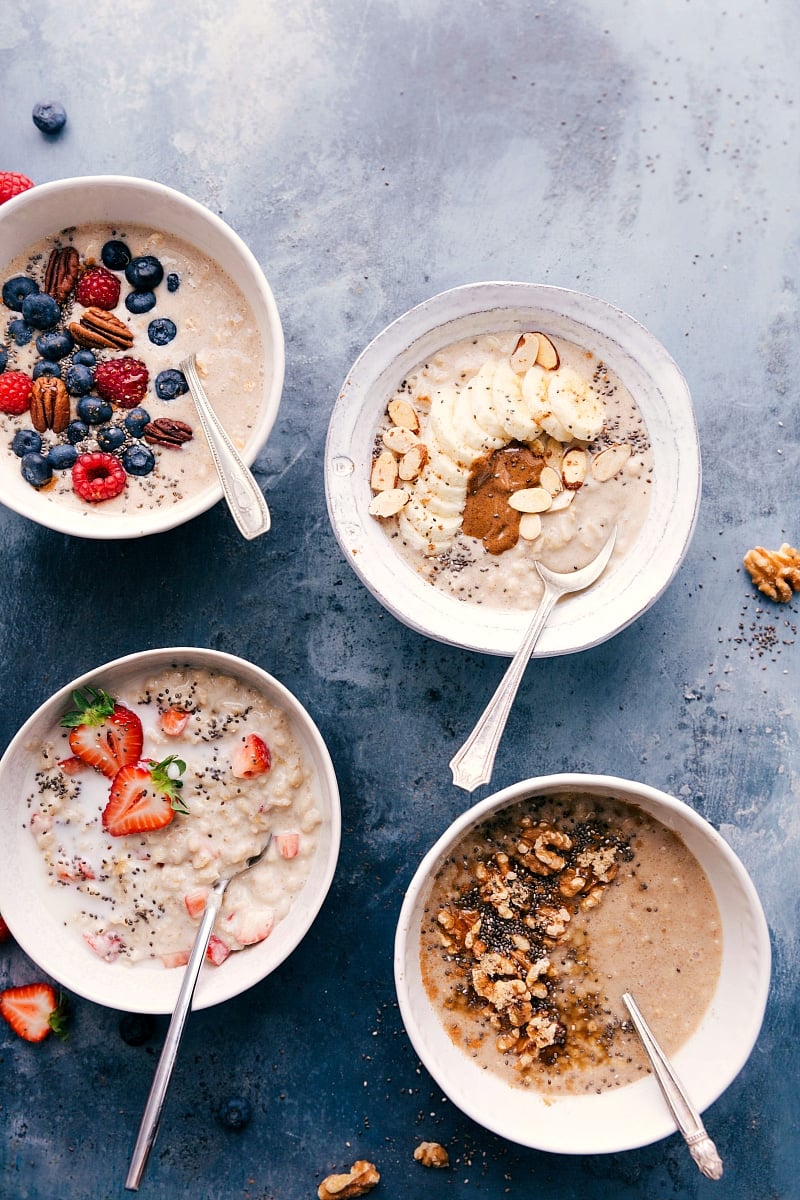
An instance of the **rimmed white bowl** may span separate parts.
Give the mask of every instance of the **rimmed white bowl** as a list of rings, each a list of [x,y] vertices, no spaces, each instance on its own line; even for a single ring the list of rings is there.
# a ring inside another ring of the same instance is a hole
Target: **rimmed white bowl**
[[[25,824],[29,815],[26,800],[33,788],[33,773],[43,739],[49,739],[63,714],[72,706],[72,692],[89,684],[114,694],[123,682],[143,672],[156,672],[177,664],[227,673],[254,687],[288,715],[291,727],[311,768],[313,792],[322,818],[319,842],[311,875],[295,898],[288,913],[266,940],[230,955],[219,967],[203,967],[192,1006],[197,1009],[211,1006],[239,994],[271,973],[296,947],[308,931],[327,894],[334,875],[340,843],[341,819],[338,785],[328,751],[317,726],[295,696],[275,678],[256,665],[230,654],[203,648],[175,647],[138,652],[109,662],[67,684],[40,706],[18,731],[0,761],[0,909],[19,945],[40,968],[67,989],[99,1004],[130,1012],[171,1013],[180,987],[183,971],[120,961],[105,963],[92,952],[75,930],[64,929],[63,912],[55,902],[39,849]]]
[[[702,1111],[720,1096],[744,1066],[760,1032],[769,986],[771,957],[767,925],[755,888],[739,859],[711,825],[685,804],[654,787],[610,776],[564,773],[524,780],[483,800],[456,819],[424,857],[407,890],[398,923],[395,946],[395,979],[401,1014],[413,1046],[429,1073],[456,1106],[485,1128],[525,1146],[566,1155],[615,1152],[647,1145],[676,1131],[654,1077],[650,1076],[618,1089],[590,1095],[547,1095],[514,1087],[486,1071],[454,1045],[428,998],[421,977],[419,951],[424,908],[439,867],[466,833],[510,805],[529,798],[572,792],[614,797],[642,809],[678,835],[699,862],[715,894],[722,922],[722,962],[720,978],[708,1009],[696,1030],[672,1060],[695,1105]]]
[[[258,416],[240,456],[250,465],[266,442],[279,410],[285,369],[284,338],[276,302],[261,267],[241,238],[221,219],[197,201],[161,183],[134,177],[111,175],[70,178],[37,185],[0,207],[0,276],[9,263],[34,243],[67,227],[98,223],[114,225],[142,225],[180,238],[216,261],[239,287],[252,310],[264,349],[264,380]],[[0,458],[0,502],[14,511],[56,531],[92,539],[129,539],[169,530],[208,510],[222,498],[222,488],[213,472],[208,485],[194,496],[158,507],[122,514],[94,506],[87,512],[54,501],[30,486],[19,473],[19,461]]]
[[[541,329],[595,352],[627,386],[645,420],[654,456],[654,480],[648,516],[632,550],[585,593],[568,598],[555,608],[533,654],[536,658],[582,650],[612,637],[646,611],[667,587],[686,553],[695,525],[701,485],[701,463],[695,418],[687,383],[665,348],[635,319],[605,301],[575,291],[521,282],[482,282],[462,286],[432,297],[395,320],[368,345],[353,365],[341,389],[330,420],[325,455],[326,496],[331,524],[348,562],[375,597],[400,620],[417,631],[440,641],[488,653],[511,655],[518,646],[531,612],[505,611],[447,596],[419,577],[398,554],[377,521],[367,513],[371,497],[369,478],[375,435],[389,399],[407,374],[437,351],[461,339],[493,332]]]

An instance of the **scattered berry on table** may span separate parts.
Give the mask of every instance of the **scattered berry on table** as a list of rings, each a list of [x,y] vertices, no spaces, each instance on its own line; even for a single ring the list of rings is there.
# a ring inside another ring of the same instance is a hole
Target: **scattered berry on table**
[[[49,135],[59,134],[67,122],[67,114],[61,102],[41,102],[34,105],[32,112],[32,121],[40,131]]]
[[[135,1013],[123,1013],[119,1020],[119,1034],[123,1041],[130,1046],[141,1046],[151,1039],[155,1031],[155,1019],[151,1014]]]
[[[0,411],[8,414],[17,416],[27,411],[30,404],[32,381],[27,374],[17,371],[5,371],[0,378]]]
[[[151,473],[155,466],[155,454],[146,446],[139,443],[128,447],[124,450],[121,456],[122,465],[129,474],[137,476],[143,476]]]
[[[241,1130],[250,1122],[252,1115],[251,1105],[245,1097],[232,1097],[225,1100],[220,1104],[217,1114],[220,1123],[226,1128],[233,1130]]]
[[[42,360],[38,360],[33,366],[31,374],[34,381],[42,376],[60,378],[62,373],[60,363]]]
[[[125,307],[134,315],[141,315],[151,310],[156,304],[156,298],[154,292],[150,291],[143,291],[139,292],[132,292],[127,295],[125,299]]]
[[[111,419],[113,412],[111,404],[97,396],[86,395],[79,399],[76,408],[78,419],[89,425],[98,425],[106,423]]]
[[[86,270],[79,280],[76,291],[76,298],[79,303],[87,307],[94,307],[107,311],[116,307],[120,296],[121,286],[118,277],[101,265]]]
[[[25,1040],[32,1042],[40,1042],[52,1031],[61,1037],[65,1037],[64,1022],[64,1003],[60,1002],[52,986],[43,982],[6,989],[0,994],[0,1013],[19,1036]]]
[[[14,435],[12,442],[12,450],[20,458],[31,452],[40,452],[42,445],[42,439],[38,432],[32,429],[20,429]]]
[[[234,746],[231,752],[231,769],[236,778],[252,778],[269,770],[271,766],[271,753],[268,746],[258,734],[250,733],[243,737],[241,741]]]
[[[155,391],[159,398],[165,400],[172,400],[188,392],[188,385],[182,372],[176,369],[168,369],[159,373],[155,381]]]
[[[95,371],[95,387],[99,395],[104,399],[125,408],[135,408],[146,394],[149,377],[148,369],[142,361],[129,357],[124,357],[100,362]]]
[[[116,239],[111,239],[104,244],[101,251],[101,259],[105,267],[115,271],[123,271],[132,259],[131,251],[125,243]]]
[[[115,425],[106,424],[98,428],[96,432],[96,438],[99,448],[110,453],[120,449],[125,444],[126,436],[124,429]]]
[[[58,330],[41,333],[36,340],[36,348],[44,359],[55,362],[68,355],[74,349],[74,342],[70,333],[66,330]]]
[[[96,356],[90,349],[80,349],[73,354],[72,362],[77,365],[87,366],[91,368],[95,366],[97,361]]]
[[[79,397],[87,395],[93,387],[93,374],[90,367],[74,361],[67,370],[64,378],[67,391],[72,396]]]
[[[9,928],[1,914],[0,917],[0,943],[5,943],[11,939],[11,934]]]
[[[185,770],[185,763],[171,754],[159,763],[148,762],[126,765],[114,776],[109,793],[109,799],[102,815],[102,827],[112,836],[123,836],[162,828],[173,820],[175,813],[187,811],[180,797],[182,781],[171,777],[170,768],[174,763],[180,774]]]
[[[61,311],[59,305],[55,299],[46,293],[37,292],[26,296],[22,304],[22,316],[29,324],[38,329],[50,329],[57,325],[61,317]]]
[[[74,445],[60,443],[53,446],[48,452],[47,459],[53,470],[63,470],[70,469],[74,464],[77,458],[78,453]]]
[[[157,346],[162,346],[166,345],[173,340],[177,332],[174,322],[168,318],[161,317],[151,321],[148,326],[148,337],[151,343]]]
[[[66,433],[68,440],[74,445],[84,440],[89,436],[90,430],[89,426],[85,421],[79,420],[74,420],[67,426]]]
[[[20,312],[22,311],[22,304],[26,296],[37,293],[39,289],[38,284],[28,276],[21,275],[13,277],[5,282],[2,289],[2,297],[4,305],[10,309]]]
[[[25,480],[35,488],[42,488],[52,480],[52,468],[47,458],[38,452],[30,452],[21,459],[21,472]]]
[[[4,346],[0,346],[0,374],[4,371],[7,365],[8,361],[8,351]]]
[[[172,293],[176,292],[180,286],[180,275],[174,272],[170,272],[167,276],[166,282],[168,291]]]
[[[0,171],[0,205],[34,186],[33,181],[26,176],[20,173],[5,171]]]
[[[134,257],[125,269],[125,276],[129,284],[138,291],[152,290],[159,285],[163,278],[164,274],[163,266],[155,256],[149,255]]]
[[[143,408],[138,407],[128,410],[123,421],[124,426],[130,436],[138,438],[142,436],[145,428],[150,422],[151,418],[149,413]]]
[[[126,486],[127,476],[122,464],[113,455],[100,451],[94,451],[79,455],[72,469],[72,477],[73,489],[80,498],[91,503],[99,503],[113,498],[122,493]]]
[[[13,339],[17,346],[23,346],[29,344],[33,337],[33,329],[23,318],[18,318],[9,322],[8,329],[9,336]]]
[[[70,729],[69,744],[73,754],[109,778],[113,778],[122,767],[137,763],[141,754],[143,742],[142,724],[138,715],[101,689],[86,687],[73,692],[73,701],[76,707],[65,714],[60,723],[62,727]]]

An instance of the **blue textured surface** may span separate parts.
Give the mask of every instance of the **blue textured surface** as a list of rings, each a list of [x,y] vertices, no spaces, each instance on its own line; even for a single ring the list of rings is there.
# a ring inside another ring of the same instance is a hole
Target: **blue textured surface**
[[[798,603],[777,607],[755,595],[739,563],[750,545],[798,544],[798,155],[800,10],[793,1],[666,0],[654,6],[619,0],[472,0],[321,0],[110,4],[22,0],[4,9],[0,33],[0,166],[43,180],[115,172],[159,178],[221,213],[258,256],[274,289],[287,336],[287,381],[277,428],[255,466],[275,519],[271,535],[245,545],[221,505],[183,529],[144,542],[104,545],[61,537],[1,510],[2,745],[52,689],[104,660],[149,646],[198,643],[239,653],[275,673],[310,709],[330,747],[343,793],[344,833],[340,867],[327,903],[305,943],[275,974],[243,997],[191,1018],[142,1196],[258,1200],[312,1197],[322,1176],[366,1156],[383,1172],[378,1196],[578,1198],[736,1197],[775,1200],[797,1196],[798,963]],[[499,678],[503,662],[427,642],[390,618],[363,589],[341,556],[326,519],[321,461],[329,411],[352,358],[377,331],[411,305],[456,283],[508,277],[592,291],[634,314],[665,343],[693,389],[704,455],[704,494],[696,536],[681,571],[659,604],[613,641],[571,659],[540,660],[529,670],[499,753],[493,787],[552,770],[581,769],[635,777],[684,797],[720,829],[753,874],[774,937],[774,977],[764,1030],[748,1066],[706,1116],[727,1165],[721,1184],[702,1181],[678,1137],[641,1151],[596,1158],[558,1158],[508,1145],[459,1116],[419,1065],[401,1026],[392,983],[391,942],[404,888],[422,854],[468,800],[450,784],[447,763]],[[122,1197],[127,1162],[166,1022],[143,1049],[121,1042],[115,1013],[76,999],[70,1040],[31,1047],[0,1029],[0,1196],[12,1200]],[[255,1116],[241,1134],[222,1130],[213,1110],[230,1093],[249,1096]],[[38,100],[61,100],[70,120],[57,140],[40,135],[29,114]],[[411,1157],[422,1137],[444,1142],[452,1157],[449,1171],[425,1172]],[[0,982],[23,983],[36,971],[16,948],[0,950]]]

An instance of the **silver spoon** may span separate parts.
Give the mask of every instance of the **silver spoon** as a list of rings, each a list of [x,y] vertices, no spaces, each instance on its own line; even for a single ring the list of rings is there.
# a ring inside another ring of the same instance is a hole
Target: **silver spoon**
[[[490,779],[497,750],[516,694],[538,638],[557,600],[563,595],[583,590],[596,581],[606,566],[613,550],[617,533],[616,526],[603,547],[591,562],[579,570],[568,573],[558,573],[550,570],[537,561],[533,562],[544,584],[544,594],[520,645],[498,687],[469,737],[450,762],[454,784],[470,792]]]
[[[255,855],[251,856],[240,870],[227,877],[219,879],[209,893],[165,1039],[141,1121],[125,1184],[127,1190],[137,1190],[157,1133],[162,1110],[200,970],[203,964],[213,925],[221,907],[225,891],[232,880],[242,875],[262,859],[272,840],[271,832],[264,845]]]
[[[256,481],[238,453],[215,413],[207,397],[196,369],[195,355],[191,354],[180,363],[180,368],[185,377],[202,425],[229,509],[240,532],[246,539],[250,540],[270,530],[271,520],[265,499]]]
[[[631,1019],[651,1063],[655,1075],[668,1106],[695,1162],[704,1176],[713,1180],[721,1179],[723,1172],[723,1165],[714,1143],[707,1133],[699,1113],[690,1100],[671,1063],[661,1048],[630,993],[625,992],[622,998],[630,1014]]]

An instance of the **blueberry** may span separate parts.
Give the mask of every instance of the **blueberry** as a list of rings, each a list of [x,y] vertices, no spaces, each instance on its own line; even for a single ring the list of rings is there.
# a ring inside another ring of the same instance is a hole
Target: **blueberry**
[[[182,372],[175,369],[168,369],[158,374],[155,381],[155,390],[158,397],[164,400],[172,400],[188,392],[188,385]]]
[[[22,315],[29,324],[40,329],[49,329],[57,324],[61,316],[61,310],[55,299],[47,294],[37,292],[26,296],[22,304]]]
[[[21,429],[16,432],[12,441],[12,450],[18,457],[22,458],[27,454],[33,452],[37,453],[41,450],[42,440],[38,432],[31,429]]]
[[[128,411],[123,421],[124,427],[131,436],[137,438],[141,437],[144,431],[145,427],[149,424],[151,419],[149,413],[144,409],[139,406]]]
[[[52,377],[61,377],[61,368],[59,364],[55,362],[50,362],[43,360],[39,360],[34,365],[32,371],[32,377],[34,380],[43,376]]]
[[[2,289],[2,298],[5,306],[15,311],[22,311],[22,305],[26,296],[37,293],[39,289],[38,284],[32,279],[23,275],[13,277],[5,282]]]
[[[167,275],[167,288],[169,292],[174,293],[180,288],[180,275],[174,272],[172,272]]]
[[[121,456],[122,465],[129,474],[140,476],[149,474],[155,466],[155,456],[150,448],[140,443],[136,443],[124,450]]]
[[[126,439],[125,431],[121,427],[114,425],[102,425],[96,432],[96,438],[100,449],[106,452],[112,452],[118,450],[125,443]]]
[[[24,455],[21,460],[21,472],[26,481],[36,488],[44,486],[52,479],[52,468],[47,459],[39,452],[33,451]]]
[[[244,1097],[231,1097],[222,1102],[218,1110],[218,1119],[224,1127],[234,1130],[240,1130],[248,1124],[252,1115],[250,1102]]]
[[[125,299],[125,303],[126,307],[132,314],[137,315],[145,313],[151,310],[156,305],[156,299],[155,295],[152,291],[130,292]]]
[[[120,1018],[118,1027],[120,1036],[125,1043],[132,1046],[139,1046],[145,1044],[153,1035],[155,1031],[155,1019],[151,1014],[123,1013]]]
[[[33,122],[41,132],[51,135],[58,134],[63,128],[67,120],[67,115],[63,105],[57,102],[35,103],[32,113]]]
[[[65,330],[59,330],[42,333],[36,338],[36,347],[42,357],[52,362],[56,362],[70,353],[74,347],[74,342],[70,333]]]
[[[55,470],[63,470],[71,468],[74,464],[78,456],[78,452],[74,445],[59,443],[52,447],[49,452],[47,458],[51,466]]]
[[[96,364],[96,356],[91,350],[85,349],[80,349],[72,357],[73,364],[94,367]]]
[[[124,242],[117,240],[108,240],[101,249],[101,257],[103,264],[109,269],[115,271],[122,271],[131,262],[132,254],[128,247]]]
[[[135,257],[125,268],[125,276],[131,286],[138,290],[152,290],[162,281],[164,273],[163,267],[158,259],[151,255]]]
[[[90,432],[89,425],[85,422],[81,420],[73,420],[67,427],[66,434],[70,442],[75,445],[89,437]]]
[[[7,365],[8,359],[8,351],[4,346],[0,346],[0,374],[4,371]]]
[[[78,418],[90,425],[99,425],[109,422],[113,414],[112,406],[107,402],[96,396],[84,396],[79,399],[76,407]]]
[[[80,363],[76,364],[73,359],[73,365],[68,368],[65,377],[65,382],[68,393],[73,396],[79,397],[87,395],[91,391],[93,384],[93,375],[90,368]]]
[[[9,322],[8,329],[8,333],[18,346],[23,346],[28,344],[33,338],[33,330],[29,324],[20,317]]]
[[[148,326],[148,337],[152,344],[158,346],[162,346],[166,345],[173,340],[177,332],[174,322],[168,318],[157,318],[150,322]]]

